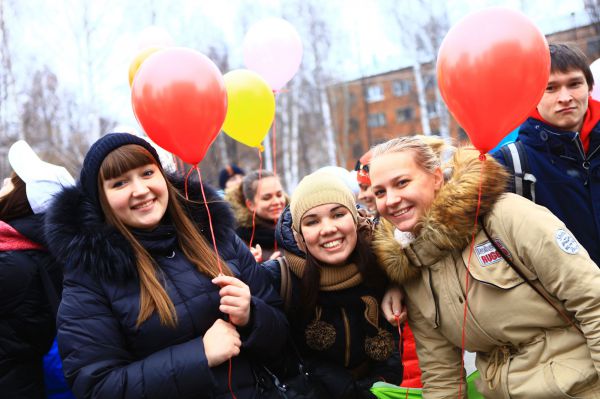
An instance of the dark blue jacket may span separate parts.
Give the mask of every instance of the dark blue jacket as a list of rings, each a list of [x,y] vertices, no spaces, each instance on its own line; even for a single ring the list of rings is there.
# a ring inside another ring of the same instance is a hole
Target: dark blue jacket
[[[219,311],[219,288],[189,262],[177,245],[176,232],[166,220],[151,233],[135,233],[157,264],[158,272],[177,312],[178,324],[173,328],[161,325],[157,315],[153,315],[137,329],[136,324],[140,303],[140,290],[132,248],[116,229],[105,224],[100,210],[75,187],[60,194],[49,213],[46,222],[46,234],[49,239],[49,247],[66,265],[63,296],[58,315],[58,339],[65,375],[76,396],[83,398],[230,398],[228,383],[228,361],[212,369],[208,366],[203,344],[203,334],[219,318],[225,318]],[[220,257],[225,260],[235,276],[249,285],[252,295],[251,323],[239,331],[243,342],[241,354],[232,359],[232,382],[234,394],[240,399],[254,397],[255,381],[249,358],[259,361],[276,355],[283,345],[287,332],[287,321],[279,308],[280,300],[258,268],[251,253],[230,227],[234,225],[230,209],[209,190],[208,197]],[[207,240],[211,243],[207,214],[203,204],[187,202],[183,205]],[[190,193],[191,198],[201,198],[199,193]]]
[[[60,294],[62,271],[54,259],[46,250],[30,250],[0,252],[0,397],[5,398],[44,398],[43,364],[41,359],[50,348],[56,332],[55,319],[40,274],[43,267],[46,271],[56,293]],[[28,239],[44,246],[42,218],[40,214],[12,220],[7,223]]]
[[[546,207],[562,220],[589,253],[591,257],[600,267],[600,124],[596,125],[590,134],[589,151],[585,155],[578,133],[560,131],[553,127],[533,118],[529,118],[520,128],[517,140],[522,142],[526,150],[530,171],[537,180],[535,184],[536,202]],[[505,165],[507,164],[500,150],[493,154],[496,159]]]
[[[322,310],[320,321],[326,322],[335,329],[335,340],[329,348],[324,350],[313,350],[306,344],[305,331],[315,320],[306,320],[301,316],[300,279],[292,273],[292,296],[288,317],[292,331],[292,336],[302,356],[315,376],[322,381],[331,398],[362,398],[373,397],[369,389],[375,381],[386,381],[392,384],[400,384],[402,380],[402,366],[398,352],[398,335],[380,313],[377,329],[365,319],[366,304],[361,297],[373,297],[377,302],[377,311],[385,288],[385,284],[376,287],[370,286],[363,282],[356,286],[334,291],[320,291],[316,303]],[[286,251],[286,256],[294,255],[302,257],[306,256],[298,247],[291,229],[291,213],[288,206],[282,214],[277,225],[276,234],[280,247]],[[375,337],[381,337],[380,332],[388,334],[393,343],[393,353],[385,360],[374,360],[368,356],[365,349],[366,343]],[[281,281],[279,261],[273,260],[262,264],[271,277],[274,286],[279,292]]]

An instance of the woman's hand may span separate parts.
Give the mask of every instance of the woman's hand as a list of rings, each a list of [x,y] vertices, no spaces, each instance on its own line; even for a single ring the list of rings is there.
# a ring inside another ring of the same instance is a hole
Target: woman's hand
[[[407,312],[406,307],[403,303],[404,294],[401,288],[396,285],[390,285],[386,291],[381,302],[381,309],[386,319],[393,325],[397,325],[398,321],[402,324],[407,318]]]
[[[250,250],[255,259],[256,262],[259,263],[263,261],[262,254],[262,250],[261,246],[258,244],[254,247],[249,247]],[[269,260],[273,260],[281,256],[281,252],[279,251],[274,251],[269,258]]]
[[[233,357],[237,356],[240,352],[241,342],[240,336],[234,325],[221,319],[217,319],[211,327],[206,332],[203,337],[203,341],[205,352],[209,367],[214,367],[219,365]]]
[[[219,294],[221,298],[220,303],[219,310],[229,316],[230,322],[237,326],[243,327],[250,321],[250,311],[251,295],[249,287],[239,279],[229,276],[218,276],[212,280],[213,283],[221,287]]]
[[[254,257],[256,262],[258,263],[262,262],[262,249],[259,244],[255,244],[257,245],[254,247],[249,247],[250,251]]]

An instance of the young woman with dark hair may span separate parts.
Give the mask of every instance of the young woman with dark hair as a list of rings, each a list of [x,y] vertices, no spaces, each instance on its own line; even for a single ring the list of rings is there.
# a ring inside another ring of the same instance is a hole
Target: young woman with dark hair
[[[144,140],[130,134],[114,133],[100,138],[90,149],[84,161],[78,186],[60,194],[47,218],[46,229],[51,249],[65,264],[65,286],[58,318],[58,341],[66,376],[76,395],[81,397],[174,398],[225,398],[235,394],[238,399],[256,397],[256,384],[251,362],[260,353],[260,360],[277,354],[285,339],[287,328],[285,317],[277,307],[279,300],[257,267],[252,255],[232,230],[232,217],[227,208],[212,190],[206,187],[218,253],[213,250],[205,203],[188,200],[180,193],[184,182],[165,176],[155,149]],[[199,190],[194,190],[189,197],[200,198]]]
[[[370,245],[372,226],[369,220],[357,212],[354,196],[342,181],[327,172],[317,172],[304,178],[293,193],[289,207],[283,214],[278,227],[277,235],[285,258],[262,263],[271,276],[274,285],[279,291],[282,278],[280,264],[287,265],[291,271],[292,289],[288,314],[294,342],[316,377],[325,385],[330,398],[350,398],[373,397],[369,389],[375,381],[385,381],[398,385],[402,378],[402,368],[397,351],[397,335],[379,312],[380,303],[386,284],[385,276],[378,267]]]

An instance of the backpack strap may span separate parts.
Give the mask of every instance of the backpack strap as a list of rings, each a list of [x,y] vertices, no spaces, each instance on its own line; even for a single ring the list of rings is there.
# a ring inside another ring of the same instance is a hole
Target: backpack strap
[[[504,260],[526,283],[549,304],[557,311],[564,320],[578,331],[583,334],[582,330],[577,326],[575,322],[549,298],[549,294],[544,290],[534,285],[520,268],[515,265],[510,258],[506,255],[491,236],[485,227],[484,222],[482,217],[479,217],[479,221],[483,231],[489,241]]]
[[[530,173],[528,158],[524,146],[520,140],[501,147],[501,151],[506,162],[514,177],[514,192],[519,195],[529,199],[535,203],[535,185],[536,179],[534,175]]]
[[[291,305],[292,289],[291,273],[286,258],[282,256],[277,258],[280,268],[280,295],[283,300],[284,312],[287,314]]]

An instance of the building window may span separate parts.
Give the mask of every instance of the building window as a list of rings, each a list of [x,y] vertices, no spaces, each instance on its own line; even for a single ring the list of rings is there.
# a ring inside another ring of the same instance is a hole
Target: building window
[[[600,38],[596,37],[595,38],[589,39],[587,42],[587,51],[588,55],[595,55],[600,54]]]
[[[363,155],[364,151],[362,145],[362,144],[359,139],[359,141],[355,142],[352,147],[352,151],[353,157],[354,159],[358,159]]]
[[[428,91],[434,89],[436,85],[436,78],[435,74],[431,73],[428,73],[430,74],[426,74],[423,78],[424,82],[425,91]]]
[[[437,101],[431,101],[426,103],[428,104],[426,105],[427,109],[427,114],[430,118],[439,116],[438,115],[438,106]]]
[[[414,113],[413,108],[409,107],[404,107],[406,108],[398,108],[396,111],[396,121],[400,123],[400,122],[404,122],[412,120],[414,116]]]
[[[398,97],[406,95],[410,93],[412,89],[412,82],[409,80],[396,80],[392,82],[392,89],[393,95]]]
[[[357,132],[359,128],[359,121],[355,118],[350,118],[349,123],[349,130],[352,132]]]
[[[368,117],[368,122],[367,122],[369,127],[381,127],[386,126],[386,121],[385,114],[383,113],[375,113],[373,114],[369,114]]]
[[[367,102],[374,102],[383,100],[384,98],[383,88],[379,85],[372,85],[367,87],[365,97]]]
[[[349,96],[349,103],[350,105],[354,105],[356,102],[356,95],[354,93],[350,93]]]

